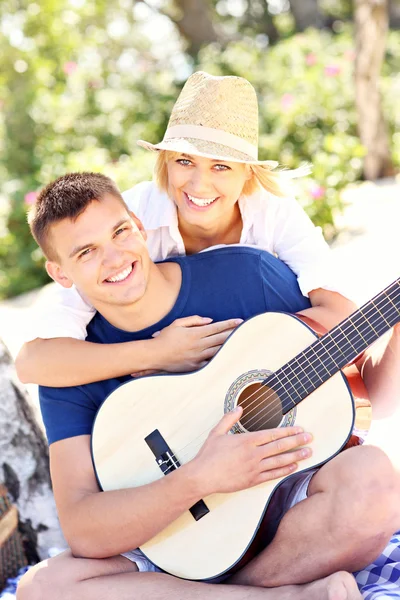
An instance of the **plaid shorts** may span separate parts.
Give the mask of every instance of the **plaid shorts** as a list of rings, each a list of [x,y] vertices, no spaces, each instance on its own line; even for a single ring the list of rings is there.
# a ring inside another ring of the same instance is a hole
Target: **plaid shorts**
[[[363,596],[364,600],[388,600],[394,598],[400,599],[400,531],[393,535],[387,546],[379,557],[371,564],[365,568],[354,573],[359,589]]]

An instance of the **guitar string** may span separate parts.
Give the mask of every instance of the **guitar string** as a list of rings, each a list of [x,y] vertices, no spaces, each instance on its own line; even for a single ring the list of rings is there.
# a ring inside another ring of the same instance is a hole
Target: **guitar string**
[[[206,434],[208,434],[211,428],[209,430],[205,431],[194,438],[190,443],[186,445],[179,451],[180,453],[184,450],[190,445],[190,446],[199,438],[205,435]],[[277,410],[270,418],[272,418],[281,414],[281,410]],[[397,313],[400,314],[400,313],[391,300],[390,301],[393,305]],[[266,393],[264,393],[259,396],[257,396],[256,400],[257,400],[261,397],[265,396]],[[268,395],[267,398],[264,398],[264,401],[272,396],[273,396],[274,392],[273,393]],[[399,296],[400,298],[400,294],[397,294],[395,298],[394,297],[395,301]],[[260,414],[266,410],[264,409],[258,413],[256,414]],[[263,419],[264,419],[268,416],[268,412],[267,410],[267,415],[264,415]],[[254,392],[253,395],[257,395],[257,392]],[[181,457],[183,458],[187,453],[186,453]],[[268,411],[272,413],[274,409],[273,408],[272,411]],[[370,312],[376,312],[372,310],[371,310]],[[246,424],[249,426],[250,422]],[[202,444],[198,447],[200,448]],[[365,322],[362,323],[365,325]],[[254,404],[254,400],[252,404]],[[262,404],[260,402],[260,404],[258,406]],[[246,410],[246,414],[248,414],[247,412]]]
[[[272,418],[278,415],[280,413],[271,414],[273,411],[273,409],[269,410],[265,409],[260,411],[247,422],[247,426],[251,426],[253,427],[261,420],[265,420],[268,416],[268,418]],[[252,403],[253,404],[259,400],[262,400],[249,412],[254,412],[261,404],[271,398],[276,392],[273,390],[271,394],[265,392],[258,395]],[[288,400],[293,403],[293,406],[297,405],[295,401],[284,385],[283,384],[284,389],[289,397]],[[287,365],[285,365],[283,369],[283,373],[286,378],[288,378],[287,373],[285,372]],[[271,380],[277,379],[278,376],[271,376],[270,380],[267,382],[271,384]],[[315,382],[307,376],[311,383],[314,388],[315,386]],[[293,389],[297,393],[298,398],[302,398],[295,388]],[[314,371],[320,379],[318,371],[314,368]],[[314,365],[310,360],[308,365],[314,367]],[[385,325],[383,325],[382,331],[383,333],[386,329]],[[318,357],[314,349],[310,347],[313,351],[315,355],[318,359]],[[334,357],[327,352],[329,359]],[[333,361],[336,367],[340,370],[334,359]],[[329,376],[333,375],[326,369]],[[297,364],[301,367],[301,366],[298,360],[296,360]],[[249,414],[246,408],[246,416],[250,415]],[[339,350],[340,354],[344,356],[340,349]],[[254,420],[255,417],[259,417],[255,421]],[[262,413],[267,410],[266,414]],[[303,388],[305,387],[301,381]],[[279,378],[278,379],[278,383],[280,383]],[[375,323],[376,327],[379,326]],[[370,327],[372,325],[369,323]],[[375,329],[373,330],[377,333]],[[320,364],[320,361],[317,362]],[[398,314],[400,315],[400,311]],[[378,324],[381,325],[381,323]]]
[[[190,445],[191,445],[198,439],[204,435],[204,434],[209,432],[209,429],[208,432],[204,432],[202,433],[191,441],[188,445],[187,443],[182,449],[181,447],[180,453],[184,450]],[[281,414],[281,413],[280,409],[273,414],[273,417]],[[257,416],[266,410],[264,409],[258,413],[257,412]],[[263,418],[264,420],[268,415],[268,411],[266,416],[265,414]],[[182,454],[182,458],[184,458],[187,453]],[[265,395],[265,393],[260,396],[257,397],[257,400],[258,399],[264,395]],[[245,426],[249,426],[250,422],[245,424],[247,425]],[[202,444],[199,445],[198,449],[202,447],[201,446]],[[274,409],[271,410],[273,411],[269,411],[269,412],[273,412]],[[255,393],[252,395],[256,395],[256,391]],[[247,412],[246,410],[246,414],[248,414]],[[398,313],[397,309],[396,310]]]
[[[308,366],[314,367],[314,372],[320,380],[321,382],[323,381],[319,374],[317,369],[315,369],[314,364],[321,365],[321,360],[316,353],[315,349],[313,346],[323,341],[323,338],[318,339],[304,351],[300,354],[306,358],[307,358],[307,353],[312,351],[317,358],[317,361],[311,362],[313,361],[308,360]],[[336,358],[340,355],[336,353],[335,355],[329,353],[328,350],[330,351],[332,347],[336,346],[336,348],[343,357],[349,362],[349,360],[342,351],[336,342],[337,341],[333,338],[331,336],[329,341],[334,343],[329,347],[326,343],[324,350],[329,358],[333,359],[333,361],[338,368],[338,366],[333,358],[333,356]],[[302,387],[307,393],[307,388],[306,388],[296,372],[293,371],[291,364],[289,364],[293,361],[289,361],[288,363],[279,369],[287,377],[287,373],[285,373],[286,368],[290,368],[291,374],[295,376]],[[367,321],[367,326],[365,329],[357,330],[357,331],[368,345],[373,342],[368,343],[362,335],[363,331],[368,330],[368,325],[377,333],[372,324],[367,318],[368,312],[365,316],[365,319],[359,319],[363,321],[362,325],[366,325],[365,321]],[[344,334],[348,342],[352,349],[359,353],[359,351],[354,346],[349,339],[344,328],[337,326],[337,330]],[[306,376],[311,384],[315,386],[315,383],[308,375],[303,369],[301,364],[295,356],[292,360],[296,360],[297,364]],[[268,379],[268,383],[272,383],[274,379],[278,378],[279,376],[275,374],[271,374]],[[256,400],[260,398],[258,394],[259,389],[250,395],[247,399],[248,400],[255,396],[256,396]],[[390,299],[389,299],[395,310],[398,315],[400,315],[400,311],[396,307]],[[249,413],[248,409],[253,405],[255,400],[246,407],[246,414],[250,414]],[[391,327],[390,323],[389,323],[382,314],[382,317],[385,321],[388,326]],[[329,376],[331,376],[331,374],[327,368],[323,365]],[[286,387],[282,384],[286,392],[287,392]],[[372,308],[370,312],[375,312]],[[354,327],[350,326],[350,329],[354,329]],[[278,380],[278,383],[284,383]],[[329,336],[330,332],[325,335]],[[400,293],[396,296],[400,297]],[[384,325],[382,332],[385,328]],[[378,315],[376,319],[379,319]],[[290,394],[288,393],[288,394],[290,398]],[[298,394],[299,398],[301,396]]]
[[[266,391],[262,395],[258,395],[259,390],[255,390],[247,399],[248,400],[255,396],[255,398],[246,408],[246,414],[247,416],[257,408],[257,406],[249,410],[255,403],[255,402],[261,398],[265,401],[266,399],[270,399],[276,392],[274,391],[265,398]],[[315,373],[322,383],[322,380],[317,370],[314,367],[315,364],[320,365],[321,361],[312,346],[310,346],[301,354],[307,359],[307,352],[313,352],[316,357],[317,357],[317,361],[311,362],[313,361],[308,360],[308,365],[314,368],[314,375]],[[288,377],[287,373],[285,372],[287,368],[290,368],[291,372],[306,392],[307,392],[307,389],[301,380],[298,373],[293,370],[290,362],[283,366],[280,370],[287,379]],[[334,339],[331,338],[329,341],[334,341],[331,347],[326,346],[324,350],[330,359],[333,356],[328,352],[334,345],[341,355],[348,360],[339,347]],[[278,383],[283,384],[283,388],[287,393],[292,402],[295,404],[290,394],[285,387],[282,381],[279,381],[279,376],[275,374],[271,374],[268,379],[268,383],[272,385],[274,379],[278,379]],[[291,360],[296,360],[297,364],[303,372],[313,387],[315,383],[307,374],[302,367],[301,363],[295,358]],[[354,350],[358,352],[351,342],[348,340],[350,345]],[[397,313],[400,315],[400,312],[396,308],[394,304],[392,303]],[[363,332],[369,327],[362,329],[359,333]],[[339,328],[338,331],[344,332],[343,328]],[[363,320],[363,325],[366,325],[365,320]],[[340,354],[335,354],[336,359]],[[330,376],[331,376],[330,372],[325,368]],[[321,341],[321,339],[314,342],[316,343]],[[385,318],[386,323],[390,326],[390,325]],[[372,327],[371,323],[367,323]],[[348,339],[347,334],[345,339]],[[297,393],[300,399],[300,394]],[[354,329],[351,326],[350,329]],[[377,331],[374,329],[375,333]],[[382,328],[385,329],[385,326]],[[337,366],[336,362],[334,361],[336,365]],[[398,296],[400,297],[400,293]]]
[[[185,458],[187,454],[188,453],[181,454],[182,452],[182,451],[186,449],[189,445],[192,446],[195,441],[206,434],[208,435],[209,431],[213,428],[208,429],[210,430],[205,431],[197,436],[188,444],[181,448],[179,452],[181,455],[181,459]],[[255,402],[261,398],[263,399],[263,402],[267,400],[274,395],[275,392],[272,392],[272,394],[268,394],[266,392],[258,396],[257,397],[257,392],[254,392],[249,398],[253,397],[251,396],[256,396],[256,399],[252,402],[250,406],[255,403]],[[367,317],[368,313],[365,314],[361,313],[361,317],[358,321],[362,321],[365,326],[365,319],[367,322],[375,332],[376,333],[378,333],[374,328],[372,324],[368,321]],[[392,301],[389,296],[385,295],[385,297],[381,300],[385,301],[388,299],[395,309],[398,314],[400,315],[400,313]],[[281,414],[281,410],[277,410],[270,418],[272,418]],[[258,412],[256,416],[265,412],[265,408]],[[384,316],[380,313],[383,318],[386,322],[388,326],[390,326],[389,322],[386,320]],[[397,300],[399,296],[400,298],[400,294],[397,294],[395,298],[393,299]],[[267,410],[267,414],[262,417],[264,419],[268,417],[268,412]],[[172,453],[173,457],[179,460],[176,456],[175,453]],[[371,312],[375,313],[375,311],[373,307],[369,312]],[[342,355],[344,356],[337,344],[336,345]],[[354,329],[354,327],[356,323],[354,323],[352,328],[351,326],[350,329]],[[259,403],[255,408],[256,408],[262,404],[263,403]],[[248,415],[249,414],[246,408],[246,415]],[[169,469],[165,471],[165,475],[166,473],[171,469]],[[248,427],[250,424],[250,420],[247,424]],[[254,408],[249,412],[254,412]],[[201,445],[197,448],[201,448],[202,444],[199,444]],[[356,350],[352,344],[350,345]],[[267,397],[265,398],[263,397],[267,394]],[[273,408],[272,411],[268,411],[272,413],[274,409]],[[378,307],[374,305],[375,309]],[[317,374],[318,375],[318,371],[315,371]],[[314,381],[313,383],[311,379],[312,384],[314,385]],[[306,388],[302,387],[307,391]],[[373,303],[373,301],[369,301]],[[378,308],[378,312],[380,312],[379,310]],[[339,326],[339,330],[341,329]],[[316,362],[320,363],[320,361]],[[301,383],[300,381],[301,385],[304,385]],[[256,422],[258,422],[259,418]],[[361,337],[363,337],[362,334]]]

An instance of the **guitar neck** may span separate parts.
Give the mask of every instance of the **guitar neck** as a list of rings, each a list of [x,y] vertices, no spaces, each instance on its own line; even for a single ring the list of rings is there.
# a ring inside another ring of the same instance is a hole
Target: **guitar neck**
[[[341,369],[354,360],[366,349],[400,320],[400,278],[399,278],[326,334],[303,351],[265,380],[265,384],[269,385],[275,389],[281,398],[284,414],[300,402]]]

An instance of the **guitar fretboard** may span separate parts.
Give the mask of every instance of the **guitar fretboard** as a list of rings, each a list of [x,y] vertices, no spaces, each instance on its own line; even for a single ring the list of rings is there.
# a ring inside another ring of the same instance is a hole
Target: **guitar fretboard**
[[[400,321],[400,277],[384,290],[314,343],[268,377],[263,383],[274,389],[281,399],[284,414],[300,402],[341,369],[358,357],[363,351],[393,326]]]

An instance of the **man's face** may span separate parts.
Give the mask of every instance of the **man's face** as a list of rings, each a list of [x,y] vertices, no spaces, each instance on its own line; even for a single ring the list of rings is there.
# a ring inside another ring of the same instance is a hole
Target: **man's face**
[[[140,300],[146,291],[151,263],[144,238],[142,234],[122,203],[114,196],[108,194],[100,201],[93,201],[75,221],[66,219],[52,226],[49,240],[59,258],[58,262],[48,261],[47,268],[50,276],[66,288],[74,284],[98,311],[110,306],[126,306]]]

